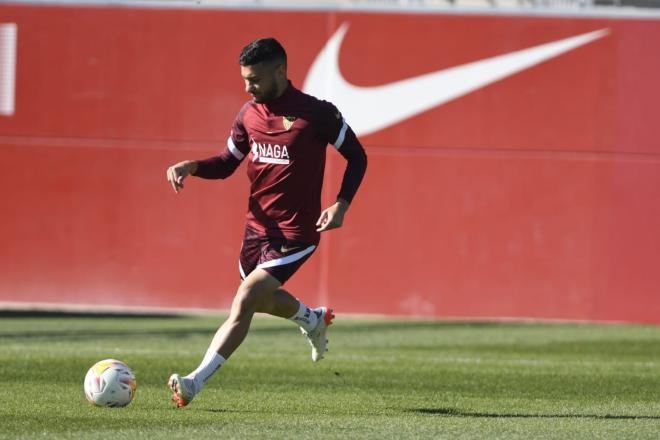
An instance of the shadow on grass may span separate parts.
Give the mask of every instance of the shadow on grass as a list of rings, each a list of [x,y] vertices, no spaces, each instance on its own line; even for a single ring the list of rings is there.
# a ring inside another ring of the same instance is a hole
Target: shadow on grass
[[[182,315],[169,315],[165,314],[155,315],[101,313],[35,312],[0,311],[0,317],[51,318],[65,318],[59,329],[40,329],[0,332],[0,338],[15,339],[48,339],[69,338],[77,340],[141,336],[156,336],[185,337],[197,335],[208,335],[213,333],[218,327],[208,326],[171,328],[151,328],[147,329],[131,328],[131,320],[135,318],[137,323],[141,319],[165,318],[174,322],[179,318],[186,318]],[[355,322],[347,320],[338,325],[333,326],[333,332],[340,333],[357,333],[391,330],[399,332],[426,329],[458,327],[489,327],[518,326],[526,324],[474,322],[409,321],[393,321]],[[128,320],[121,323],[121,327],[109,329],[98,329],[93,323],[88,327],[79,327],[75,329],[66,329],[67,318],[91,318],[107,322],[116,319]],[[254,334],[285,334],[291,332],[291,328],[283,326],[261,326],[251,328],[250,332]],[[220,325],[227,317],[219,315],[217,324]]]
[[[116,319],[127,319],[122,328],[98,330],[93,324],[88,328],[65,329],[65,324],[58,329],[36,329],[28,331],[6,332],[0,332],[0,338],[19,339],[24,338],[57,339],[55,338],[91,339],[139,336],[162,336],[183,337],[212,334],[218,328],[211,326],[187,327],[161,329],[157,328],[143,329],[130,328],[130,320],[135,318],[137,322],[141,319],[165,318],[174,322],[180,318],[190,318],[184,315],[152,314],[123,314],[107,313],[33,312],[0,311],[0,317],[61,318],[92,318],[107,322]],[[338,321],[337,325],[333,325],[332,332],[341,334],[370,333],[382,331],[394,331],[398,332],[425,330],[460,328],[489,328],[496,329],[536,327],[540,324],[520,322],[464,321],[399,321],[395,320],[355,321],[351,319]],[[250,333],[271,334],[283,334],[291,332],[291,328],[282,326],[261,326],[251,328]],[[218,326],[225,320],[227,316],[218,316]]]
[[[557,418],[582,418],[586,419],[621,420],[632,420],[641,419],[660,420],[660,416],[626,415],[604,415],[582,414],[532,414],[510,413],[491,413],[463,411],[453,408],[413,408],[405,411],[416,413],[432,415],[439,415],[456,417],[475,418],[546,418],[550,419]]]
[[[202,408],[198,410],[200,410],[204,412],[215,413],[235,413],[237,414],[242,413],[246,414],[253,413],[263,413],[263,411],[238,410],[234,409],[220,408]]]
[[[0,338],[5,339],[59,339],[64,338],[74,340],[101,339],[111,339],[119,337],[154,336],[180,337],[181,338],[196,335],[209,335],[213,333],[215,329],[183,329],[138,330],[95,330],[87,329],[65,330],[42,330],[23,332],[10,332],[0,333]]]
[[[200,335],[203,336],[212,336],[218,327],[209,327],[207,328],[188,328],[166,329],[134,330],[129,329],[123,330],[112,330],[108,329],[100,330],[83,329],[69,330],[41,330],[22,332],[0,332],[0,339],[55,339],[66,338],[74,340],[99,339],[110,339],[119,337],[158,336],[166,336],[176,338],[183,338]],[[257,328],[249,330],[253,334],[290,334],[293,328],[277,327],[271,328]]]
[[[36,310],[0,310],[0,317],[7,318],[82,318],[119,319],[117,318],[126,319],[136,318],[143,319],[148,319],[153,318],[157,319],[170,318],[182,318],[186,315],[171,313],[148,313],[94,312],[80,311],[82,312],[64,311]]]
[[[160,319],[175,322],[180,319],[189,319],[195,315],[160,313],[78,312],[64,311],[0,310],[0,318],[48,318],[63,319],[58,329],[48,328],[40,329],[38,323],[31,330],[9,331],[0,332],[0,339],[54,339],[67,338],[75,340],[98,339],[110,339],[119,337],[160,336],[176,337],[183,338],[198,335],[208,336],[214,334],[220,324],[225,320],[226,316],[218,315],[216,325],[206,325],[168,328],[159,328],[155,325],[150,328],[140,328],[140,320],[153,321]],[[252,328],[250,333],[270,334],[291,333],[291,327],[269,326]],[[68,329],[67,324],[68,320],[81,319],[90,319],[90,326],[78,326]],[[113,328],[107,328],[99,329],[97,323],[108,323],[114,320],[123,320]],[[133,319],[136,323],[136,328],[131,326]]]
[[[590,324],[574,323],[576,324],[535,322],[485,321],[469,321],[417,320],[411,319],[410,321],[404,320],[363,320],[357,321],[350,319],[344,320],[338,319],[337,325],[333,325],[332,332],[358,333],[356,332],[397,331],[437,330],[458,329],[514,329],[537,328],[544,326],[552,326],[566,328],[569,326],[582,327],[588,326]]]

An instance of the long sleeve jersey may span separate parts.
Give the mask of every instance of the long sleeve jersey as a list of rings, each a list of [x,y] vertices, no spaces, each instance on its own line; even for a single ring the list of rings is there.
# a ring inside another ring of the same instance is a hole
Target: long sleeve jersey
[[[348,162],[338,197],[351,202],[363,178],[367,164],[365,151],[337,108],[332,104],[301,92],[289,83],[284,93],[274,100],[266,103],[247,102],[240,110],[233,124],[226,148],[221,154],[198,162],[196,176],[209,179],[225,178],[231,175],[243,160],[247,160],[247,174],[251,184],[246,221],[248,226],[270,237],[283,237],[290,240],[316,244],[320,240],[315,224],[321,212],[321,194],[325,165],[327,144],[332,144]]]

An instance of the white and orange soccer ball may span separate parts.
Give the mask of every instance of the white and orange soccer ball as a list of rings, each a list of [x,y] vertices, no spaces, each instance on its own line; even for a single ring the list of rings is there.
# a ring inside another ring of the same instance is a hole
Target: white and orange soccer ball
[[[123,362],[113,359],[107,359],[98,362],[89,369],[85,377],[84,384],[84,389],[85,395],[88,401],[96,406],[115,407],[123,407],[129,404],[134,397],[137,386],[135,376],[131,369]]]

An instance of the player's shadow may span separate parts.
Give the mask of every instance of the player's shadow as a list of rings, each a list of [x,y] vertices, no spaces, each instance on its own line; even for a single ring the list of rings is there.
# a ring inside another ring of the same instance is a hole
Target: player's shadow
[[[588,414],[535,414],[513,413],[495,413],[481,412],[463,411],[453,408],[413,408],[406,411],[410,412],[431,415],[435,415],[451,417],[478,418],[545,418],[549,419],[560,418],[604,419],[610,420],[614,419],[627,420],[643,419],[660,420],[660,416],[636,415],[616,415],[608,414],[604,415]]]

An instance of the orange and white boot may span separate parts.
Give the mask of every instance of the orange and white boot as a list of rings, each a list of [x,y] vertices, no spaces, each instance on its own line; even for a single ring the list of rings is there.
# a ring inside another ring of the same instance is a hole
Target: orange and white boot
[[[192,401],[196,393],[195,390],[195,385],[193,380],[185,377],[182,377],[178,374],[172,374],[168,381],[168,387],[173,391],[172,400],[176,403],[179,408],[184,407]]]
[[[328,340],[326,336],[328,327],[332,324],[335,317],[332,310],[325,307],[319,307],[311,310],[318,315],[318,324],[314,329],[308,332],[301,328],[301,332],[306,336],[312,348],[312,360],[316,362],[324,358],[324,354],[327,350],[327,346]]]

